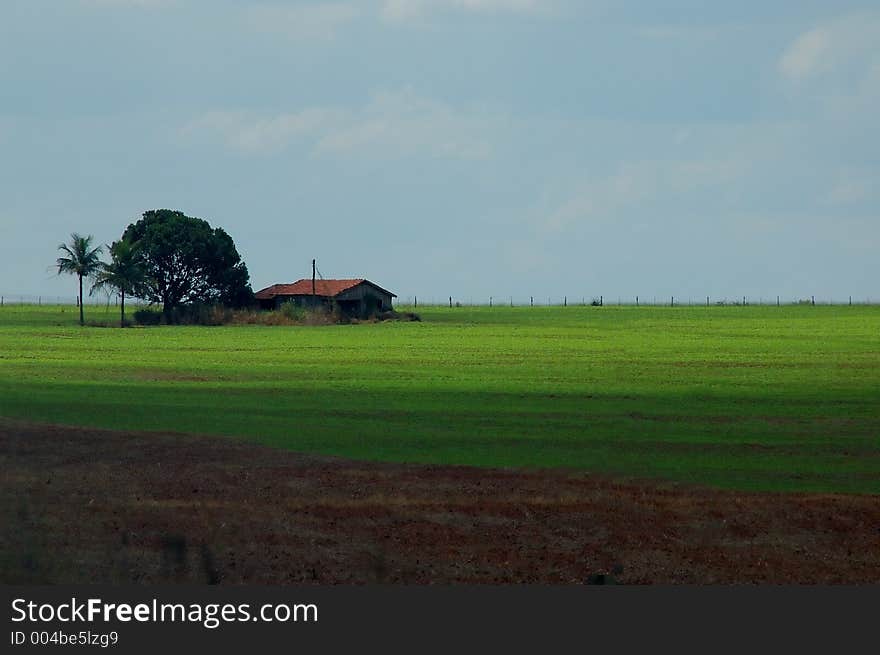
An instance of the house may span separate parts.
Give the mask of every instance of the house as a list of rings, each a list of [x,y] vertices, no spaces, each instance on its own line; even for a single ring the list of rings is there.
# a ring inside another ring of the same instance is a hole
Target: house
[[[397,295],[365,279],[302,279],[290,284],[275,284],[258,291],[255,296],[262,309],[276,309],[286,302],[292,302],[299,306],[337,308],[346,315],[364,317],[392,309],[392,300]]]

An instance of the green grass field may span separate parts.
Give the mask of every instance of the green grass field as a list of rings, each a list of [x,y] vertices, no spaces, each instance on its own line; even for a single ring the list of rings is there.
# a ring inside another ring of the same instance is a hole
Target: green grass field
[[[240,437],[285,448],[365,459],[513,467],[567,467],[630,477],[652,477],[741,489],[880,493],[880,307],[717,307],[419,308],[423,322],[314,327],[231,326],[227,327],[79,328],[75,307],[6,306],[0,309],[0,417],[121,429],[193,432]],[[87,308],[87,320],[115,321],[115,309]]]

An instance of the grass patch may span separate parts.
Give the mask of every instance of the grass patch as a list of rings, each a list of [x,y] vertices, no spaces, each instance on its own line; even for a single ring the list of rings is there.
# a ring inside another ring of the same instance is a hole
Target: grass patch
[[[510,467],[566,467],[633,477],[655,477],[740,489],[880,493],[880,307],[717,307],[419,308],[423,321],[315,326],[278,325],[180,326],[121,329],[79,328],[75,308],[8,306],[0,309],[0,417],[124,429],[170,430],[240,437],[290,449],[365,459]],[[88,307],[86,320],[112,325],[115,311]]]

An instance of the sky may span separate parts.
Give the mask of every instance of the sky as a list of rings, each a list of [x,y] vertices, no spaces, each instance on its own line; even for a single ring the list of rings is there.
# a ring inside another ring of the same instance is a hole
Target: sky
[[[55,275],[56,246],[77,231],[109,244],[148,209],[173,208],[227,230],[248,266],[253,289],[310,276],[312,258],[324,278],[365,277],[407,299],[514,302],[623,298],[796,298],[880,300],[880,2],[809,0],[708,3],[701,0],[338,0],[330,2],[214,0],[1,0],[0,13],[0,295],[75,296],[75,279]]]

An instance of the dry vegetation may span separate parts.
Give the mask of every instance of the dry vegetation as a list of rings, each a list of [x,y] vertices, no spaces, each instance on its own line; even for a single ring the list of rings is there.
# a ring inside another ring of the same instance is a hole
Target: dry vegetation
[[[214,326],[227,325],[298,326],[331,325],[392,320],[419,321],[420,317],[416,313],[390,310],[368,318],[356,318],[348,316],[335,308],[303,308],[289,303],[276,310],[246,309],[234,309],[217,305],[195,306],[177,313],[174,320],[176,324]],[[154,308],[144,308],[135,312],[135,322],[142,325],[158,325],[165,320],[160,312]],[[93,327],[118,327],[118,321],[98,320],[91,319],[87,323]]]
[[[0,420],[0,462],[5,477],[0,513],[3,523],[0,581],[18,583],[98,582],[297,583],[583,583],[589,579],[633,583],[880,583],[880,498],[871,495],[791,494],[730,492],[680,485],[622,481],[578,473],[367,463],[299,454],[219,438],[155,433],[115,432]]]

